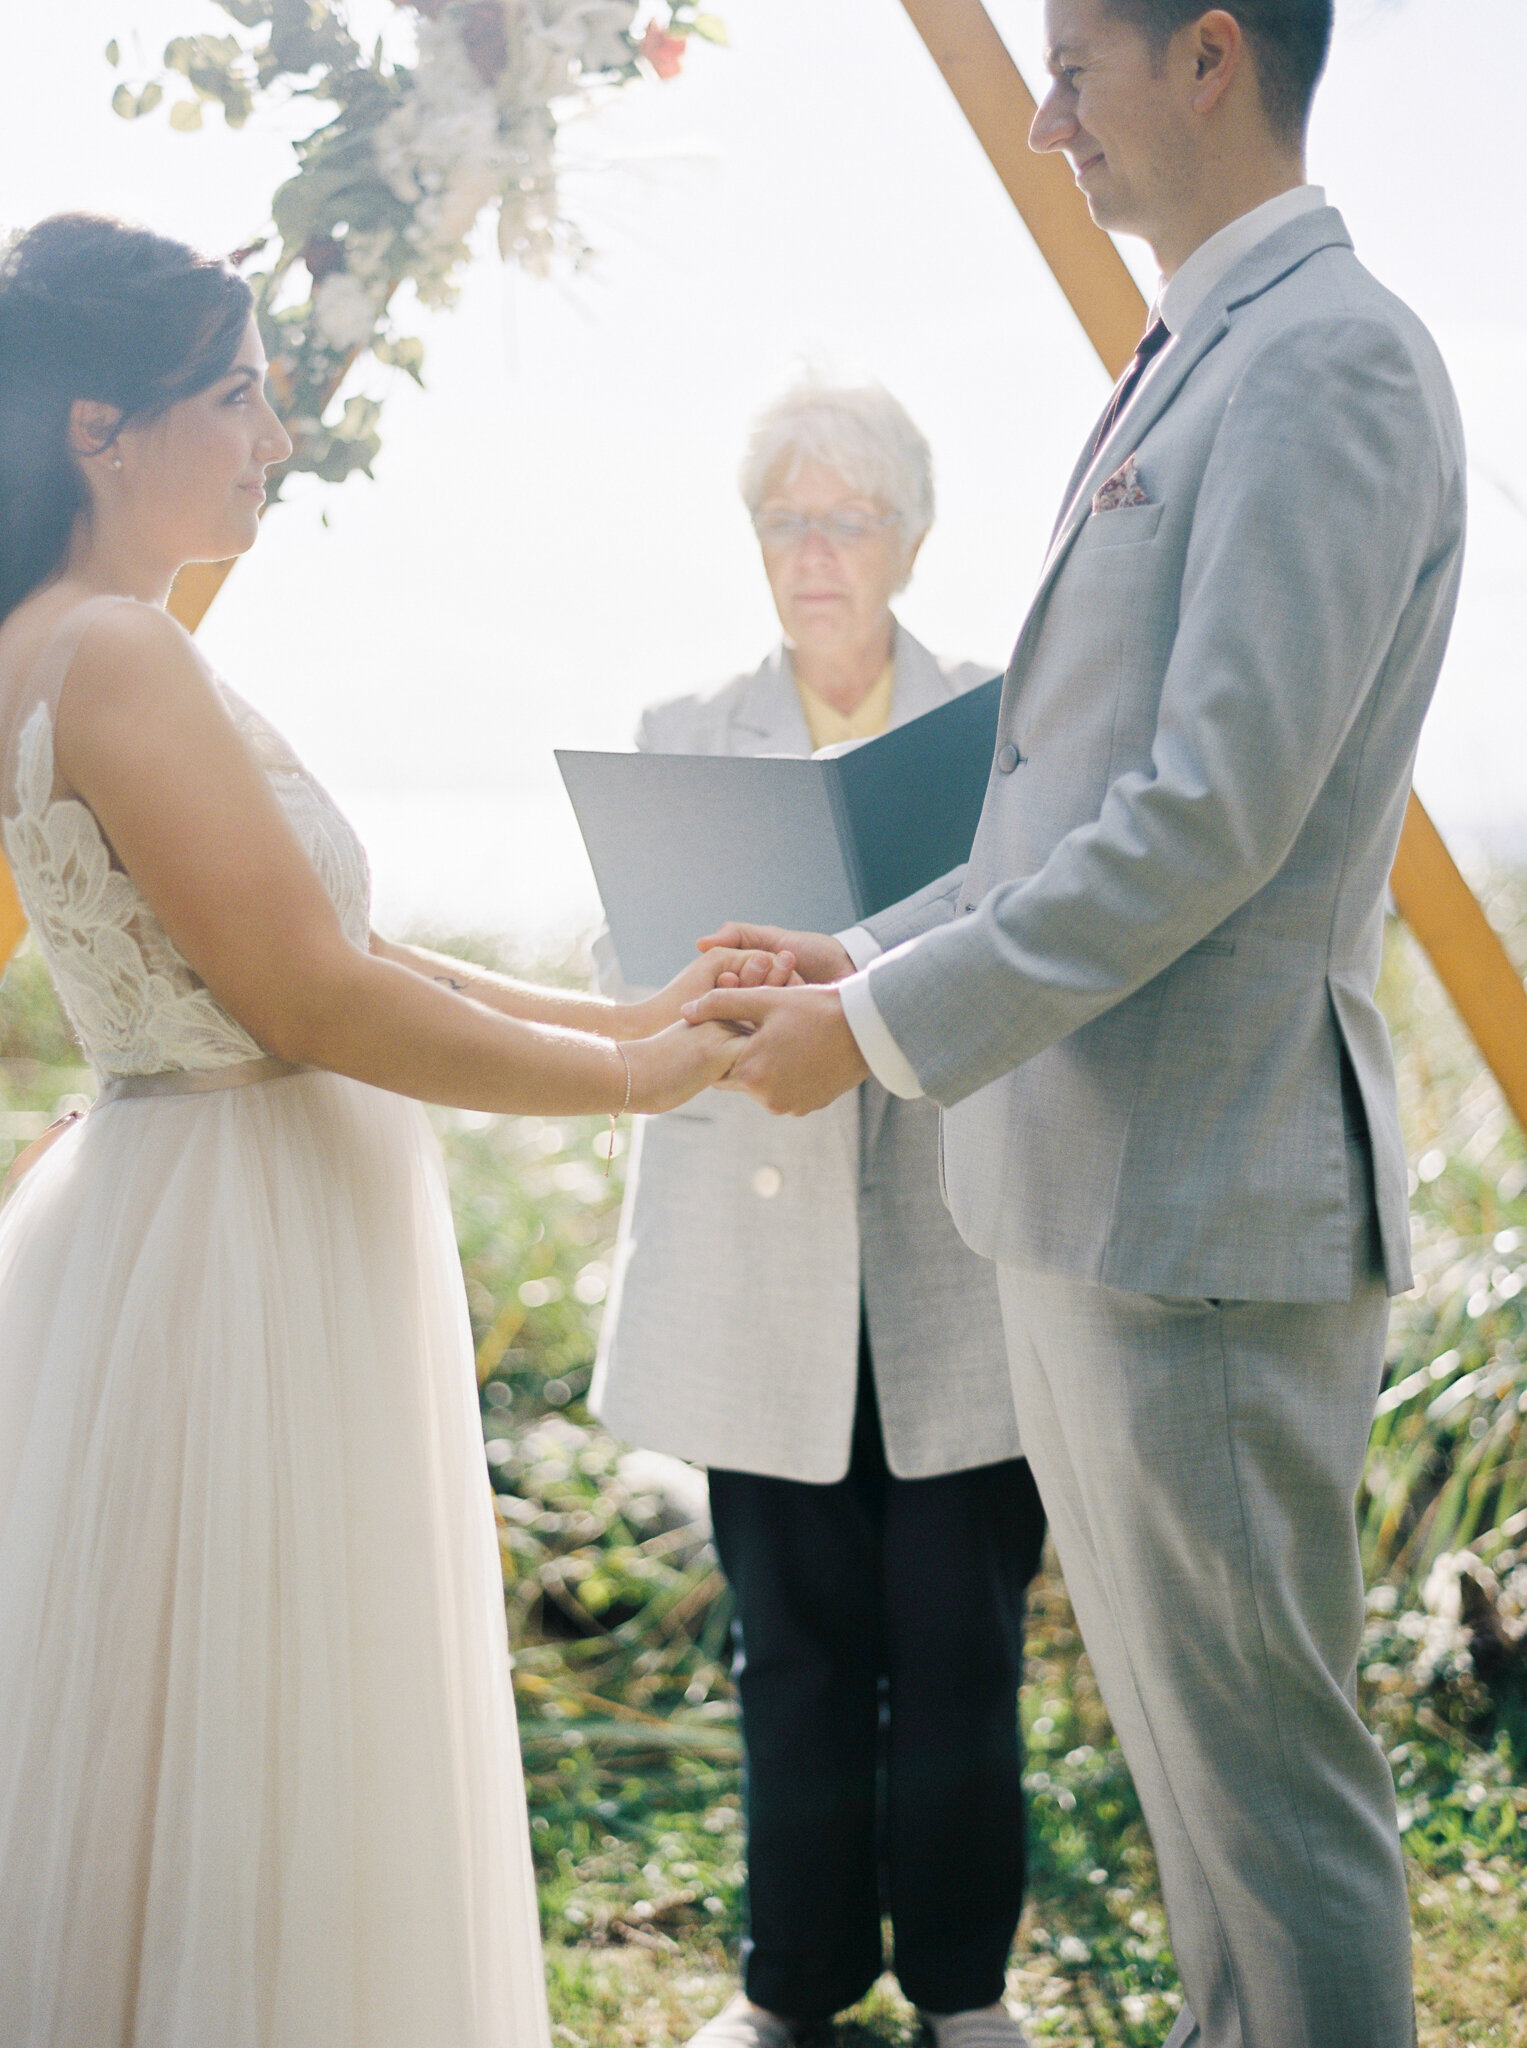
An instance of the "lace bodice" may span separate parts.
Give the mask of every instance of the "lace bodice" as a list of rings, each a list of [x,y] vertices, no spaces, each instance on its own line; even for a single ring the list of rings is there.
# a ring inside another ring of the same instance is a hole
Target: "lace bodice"
[[[209,1070],[260,1057],[263,1050],[217,1002],[180,954],[129,876],[113,864],[109,847],[89,807],[77,798],[56,795],[52,706],[45,695],[22,716],[14,754],[14,810],[3,818],[3,840],[21,900],[58,992],[87,1056],[102,1076]],[[343,814],[270,725],[222,683],[217,687],[333,901],[348,938],[363,949],[369,942],[369,873],[363,848]]]

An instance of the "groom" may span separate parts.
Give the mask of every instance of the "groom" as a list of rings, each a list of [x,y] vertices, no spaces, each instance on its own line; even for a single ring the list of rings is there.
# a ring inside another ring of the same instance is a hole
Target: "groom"
[[[1390,1772],[1352,1704],[1363,1602],[1352,1504],[1383,1364],[1388,1294],[1410,1285],[1405,1172],[1387,1034],[1374,1002],[1386,890],[1418,739],[1454,609],[1463,540],[1465,454],[1442,361],[1420,323],[1359,266],[1341,218],[1305,180],[1302,137],[1330,38],[1331,0],[1046,0],[1051,88],[1032,128],[1035,149],[1065,151],[1099,224],[1148,239],[1164,279],[1147,334],[1078,466],[1006,678],[993,774],[969,866],[840,938],[734,929],[718,939],[794,947],[810,988],[713,992],[691,1010],[756,1026],[732,1076],[774,1110],[804,1113],[866,1076],[942,1104],[948,1201],[967,1241],[997,1262],[1020,1420],[1089,1652],[1151,1825],[1186,2002],[1169,2048],[1403,2048],[1413,2039],[1407,1903]]]

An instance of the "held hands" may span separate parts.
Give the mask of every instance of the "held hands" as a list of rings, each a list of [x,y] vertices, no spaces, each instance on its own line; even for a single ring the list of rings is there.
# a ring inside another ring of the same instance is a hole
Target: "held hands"
[[[654,997],[626,1007],[623,1023],[642,1036],[624,1044],[632,1075],[630,1108],[647,1114],[676,1107],[706,1086],[747,1091],[775,1114],[809,1115],[869,1076],[869,1069],[847,1024],[834,983],[854,972],[853,962],[841,943],[828,935],[730,923],[698,942],[701,957]]]
[[[629,1107],[639,1113],[656,1113],[678,1106],[704,1088],[722,1082],[746,1040],[740,1027],[719,1023],[692,1025],[681,1018],[682,1007],[710,991],[753,992],[801,983],[790,951],[741,946],[713,948],[682,970],[666,988],[649,999],[621,1007],[622,1045],[631,1076]]]
[[[697,941],[702,955],[738,949],[759,949],[792,959],[799,979],[812,984],[833,983],[854,973],[854,963],[840,941],[825,934],[788,931],[774,927],[727,922],[714,933]],[[761,986],[745,978],[739,983],[721,980],[719,986]],[[766,985],[782,985],[771,979]]]
[[[791,950],[757,945],[751,940],[740,940],[734,945],[720,946],[706,939],[702,956],[685,967],[663,990],[643,1000],[618,1006],[619,1025],[616,1034],[624,1039],[648,1038],[679,1022],[684,1006],[715,988],[743,989],[782,987],[801,980]]]
[[[719,1086],[744,1090],[775,1114],[805,1115],[823,1107],[869,1076],[869,1068],[846,1021],[840,996],[834,987],[795,986],[719,987],[685,1006],[684,1015],[693,1027],[711,1030],[720,1022],[750,1032],[737,1042]]]
[[[805,1115],[823,1107],[868,1076],[869,1070],[845,1019],[840,997],[831,985],[855,972],[853,961],[841,943],[830,935],[730,922],[699,942],[701,953],[710,958],[729,948],[762,948],[796,963],[791,985],[738,983],[723,975],[709,994],[688,1001],[682,1013],[693,1024],[719,1020],[748,1032],[719,1086],[746,1091],[775,1114]]]

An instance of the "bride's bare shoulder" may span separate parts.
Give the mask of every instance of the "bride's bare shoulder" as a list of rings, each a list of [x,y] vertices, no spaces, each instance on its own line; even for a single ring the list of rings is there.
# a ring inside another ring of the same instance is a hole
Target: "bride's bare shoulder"
[[[103,607],[86,622],[69,665],[67,692],[59,711],[86,715],[103,712],[128,713],[151,702],[161,709],[189,698],[202,699],[215,695],[209,669],[185,629],[160,607],[129,599]]]
[[[126,694],[158,677],[179,675],[187,681],[205,678],[205,667],[188,634],[162,608],[123,595],[112,601],[111,595],[60,583],[23,601],[0,626],[0,676],[8,683],[22,683],[44,660],[52,646],[66,644],[71,627],[77,620],[77,637],[66,664],[70,694]]]
[[[56,764],[61,782],[91,800],[145,774],[155,784],[176,761],[198,771],[236,742],[213,677],[186,631],[160,608],[131,600],[104,606],[85,621],[64,675],[58,678],[54,720]]]
[[[188,632],[162,607],[126,597],[103,607],[89,619],[79,641],[79,657],[89,669],[113,661],[132,666],[189,664],[200,673],[205,667]]]

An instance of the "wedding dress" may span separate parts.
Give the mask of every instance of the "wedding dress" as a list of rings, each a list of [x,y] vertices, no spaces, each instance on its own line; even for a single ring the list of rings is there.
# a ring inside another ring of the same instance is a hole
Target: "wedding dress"
[[[100,1101],[31,1169],[0,1215],[0,2039],[7,2048],[542,2048],[549,2038],[496,1540],[482,1455],[469,1330],[440,1153],[418,1104],[342,1077],[271,1061],[197,980],[110,851],[89,809],[54,785],[53,726],[58,693],[80,637],[110,597],[70,613],[28,678],[0,680],[0,800],[5,845],[34,934],[102,1088]],[[223,694],[358,947],[367,944],[369,879],[362,849],[332,802],[256,712]]]

